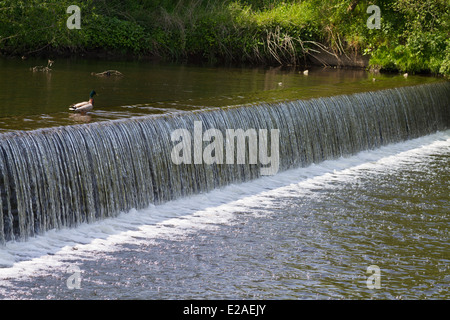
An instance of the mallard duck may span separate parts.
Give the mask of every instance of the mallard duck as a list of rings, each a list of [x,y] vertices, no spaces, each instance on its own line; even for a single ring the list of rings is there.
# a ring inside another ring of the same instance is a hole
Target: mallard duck
[[[77,112],[81,112],[84,113],[93,109],[94,103],[94,98],[93,98],[96,93],[93,89],[90,93],[89,97],[89,101],[82,102],[74,104],[69,107],[69,110]]]

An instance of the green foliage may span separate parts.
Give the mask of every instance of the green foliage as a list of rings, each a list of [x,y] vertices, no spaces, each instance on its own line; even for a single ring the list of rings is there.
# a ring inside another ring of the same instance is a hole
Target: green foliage
[[[79,32],[68,32],[66,25],[66,20],[68,16],[66,12],[67,7],[71,5],[71,1],[61,0],[49,0],[45,2],[36,0],[27,1],[8,0],[0,2],[0,50],[15,53],[24,53],[30,51],[37,51],[41,48],[55,48],[71,46],[81,40]],[[90,1],[87,1],[80,5],[81,10],[87,10]]]
[[[445,0],[428,0],[424,1],[398,0],[392,3],[391,10],[396,14],[392,19],[396,18],[400,22],[394,28],[387,30],[384,39],[384,45],[379,47],[372,45],[374,49],[372,53],[372,63],[381,66],[386,69],[413,72],[430,72],[436,74],[440,73],[448,76],[450,73],[448,68],[449,60],[449,47],[448,34],[450,18],[449,11],[449,7]]]
[[[62,52],[76,52],[94,50],[157,56],[170,60],[182,60],[194,58],[214,62],[237,62],[271,64],[293,64],[300,63],[319,46],[335,53],[342,54],[353,52],[371,55],[370,65],[381,69],[412,72],[430,72],[450,76],[449,25],[450,21],[448,0],[302,0],[222,0],[91,0],[75,2],[67,0],[1,0],[0,5],[0,51],[9,54],[28,54],[51,51]],[[66,28],[67,7],[73,4],[80,6],[82,14],[82,30],[70,30]],[[368,14],[365,9],[372,4],[378,5],[381,10],[381,29],[369,29],[366,25]]]
[[[84,31],[86,39],[86,47],[93,49],[110,49],[125,52],[123,53],[130,52],[139,53],[149,48],[147,36],[144,30],[144,28],[137,24],[129,21],[121,20],[115,17],[110,17],[93,14],[90,18],[89,23]]]
[[[304,42],[313,39],[317,34],[317,29],[311,18],[308,9],[303,3],[279,4],[271,9],[264,9],[253,10],[250,5],[244,5],[237,1],[215,3],[209,2],[207,6],[202,7],[188,6],[170,13],[165,12],[160,18],[158,24],[159,28],[167,33],[167,39],[164,44],[169,43],[171,49],[177,48],[177,57],[200,57],[210,61],[264,63],[273,63],[292,64],[297,63],[299,58],[303,57],[307,48]],[[174,36],[182,42],[174,41]]]
[[[444,54],[444,58],[439,70],[440,73],[446,75],[447,77],[450,76],[450,41],[448,38],[446,41],[446,48]]]
[[[70,15],[65,11],[74,2],[65,0],[29,1],[17,1],[9,0],[0,2],[0,50],[15,54],[27,54],[43,50],[48,51],[76,51],[100,48],[105,49],[112,49],[124,52],[131,52],[138,53],[147,48],[147,42],[143,27],[136,23],[111,16],[97,14],[92,1],[86,1],[76,4],[81,8],[82,20],[81,30],[68,30],[66,22]]]

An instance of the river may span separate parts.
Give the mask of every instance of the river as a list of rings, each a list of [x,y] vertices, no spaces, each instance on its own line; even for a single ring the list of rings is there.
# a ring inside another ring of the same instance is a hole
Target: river
[[[206,192],[126,211],[116,216],[70,228],[53,229],[21,241],[8,241],[0,247],[0,298],[7,299],[449,299],[448,276],[450,263],[448,238],[449,214],[450,130],[443,130],[432,134],[281,172],[242,183],[234,183]],[[154,114],[186,111],[220,106],[277,101],[296,96],[300,98],[326,96],[342,93],[366,91],[372,86],[380,88],[437,81],[433,78],[372,75],[362,71],[327,70],[310,70],[308,77],[298,70],[199,67],[130,63],[92,62],[68,62],[59,70],[57,60],[51,75],[30,73],[23,61],[2,61],[1,98],[12,102],[1,106],[0,126],[4,131],[33,129],[78,123],[66,109],[69,103],[94,88],[101,94],[97,98],[98,106],[86,121],[92,122]],[[117,68],[127,76],[119,79],[91,77],[90,71],[101,71]]]
[[[350,70],[327,68],[312,68],[306,77],[303,73],[304,69],[286,68],[212,67],[203,66],[164,64],[149,62],[70,59],[55,60],[49,72],[31,71],[34,66],[47,66],[47,60],[27,59],[0,59],[0,132],[14,130],[30,130],[39,128],[102,121],[153,114],[161,114],[225,106],[310,98],[424,83],[436,82],[437,78],[429,77],[393,75],[371,74],[361,70]],[[94,110],[86,115],[74,114],[67,109],[72,104],[88,100],[91,89],[97,92]],[[93,75],[109,70],[117,70],[123,75],[106,77]]]

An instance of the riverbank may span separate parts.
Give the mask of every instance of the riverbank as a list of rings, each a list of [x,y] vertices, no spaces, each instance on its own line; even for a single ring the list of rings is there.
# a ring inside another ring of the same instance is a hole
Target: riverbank
[[[3,55],[24,57],[35,56],[94,56],[102,58],[115,57],[138,59],[156,59],[181,62],[205,62],[214,64],[303,65],[312,63],[317,64],[357,67],[391,71],[450,75],[450,43],[448,39],[449,9],[442,0],[432,0],[427,4],[410,4],[405,0],[398,0],[378,4],[381,11],[381,29],[369,29],[366,22],[370,15],[367,11],[369,1],[347,0],[335,0],[324,3],[316,0],[294,1],[224,1],[164,0],[145,2],[134,0],[128,2],[91,0],[80,3],[81,21],[80,29],[68,29],[66,23],[70,15],[66,11],[72,3],[66,0],[28,1],[26,5],[18,0],[11,0],[0,3],[0,51]]]

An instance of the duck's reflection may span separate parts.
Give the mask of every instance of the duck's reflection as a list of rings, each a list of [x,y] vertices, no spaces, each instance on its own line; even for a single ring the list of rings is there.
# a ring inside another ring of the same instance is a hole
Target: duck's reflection
[[[83,114],[77,113],[72,113],[74,114],[70,114],[69,117],[72,121],[79,123],[87,123],[91,122],[92,118],[90,115]]]

